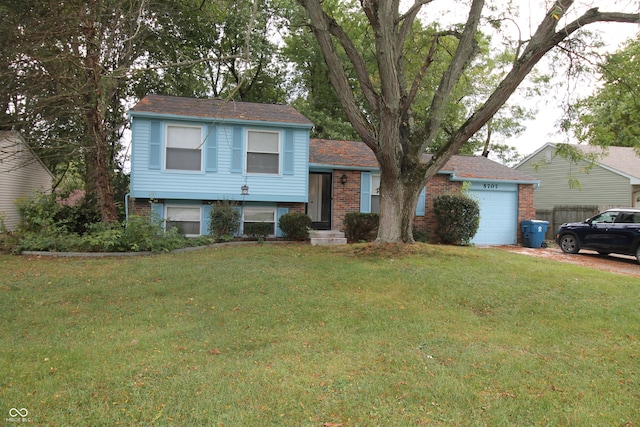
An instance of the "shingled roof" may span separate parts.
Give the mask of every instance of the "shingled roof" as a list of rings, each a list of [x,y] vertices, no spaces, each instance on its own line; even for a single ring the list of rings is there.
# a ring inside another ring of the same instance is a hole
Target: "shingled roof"
[[[363,142],[315,139],[310,139],[310,156],[309,161],[311,165],[334,166],[343,169],[353,168],[358,169],[377,169],[379,166],[374,154]],[[464,156],[458,155],[451,158],[439,173],[449,174],[457,178],[497,180],[534,183],[539,181],[521,172],[481,156]],[[428,160],[430,155],[425,155],[425,160]]]
[[[204,99],[157,95],[147,95],[136,104],[130,111],[134,116],[138,113],[145,113],[191,117],[198,117],[225,120],[235,120],[280,123],[303,125],[309,127],[313,125],[310,121],[294,108],[287,105],[253,103],[247,102],[239,102],[230,100]]]

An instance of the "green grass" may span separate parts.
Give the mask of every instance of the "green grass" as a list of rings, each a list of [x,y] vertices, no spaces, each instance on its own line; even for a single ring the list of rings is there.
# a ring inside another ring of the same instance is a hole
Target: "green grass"
[[[254,245],[134,258],[61,259],[0,256],[0,422],[9,417],[10,408],[26,408],[34,425],[341,426],[626,426],[640,423],[640,280],[497,250],[417,245],[408,248],[362,245],[328,248],[303,245]]]

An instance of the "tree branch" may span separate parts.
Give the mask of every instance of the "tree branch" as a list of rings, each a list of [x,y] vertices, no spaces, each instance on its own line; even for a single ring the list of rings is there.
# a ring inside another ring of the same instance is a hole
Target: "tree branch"
[[[586,25],[597,22],[611,22],[636,23],[640,21],[640,14],[614,13],[602,13],[595,9],[591,9],[579,18],[567,25],[559,31],[555,33],[555,26],[558,20],[552,8],[540,25],[521,55],[514,63],[513,67],[486,101],[451,137],[443,149],[432,158],[428,165],[429,170],[437,170],[442,167],[448,158],[459,150],[463,144],[488,122],[493,116],[505,103],[533,68],[547,52],[576,31]],[[556,5],[566,10],[572,5],[573,0],[557,0]]]
[[[366,118],[357,103],[339,56],[331,38],[332,33],[330,28],[332,25],[331,18],[323,11],[319,0],[297,0],[300,5],[307,11],[310,19],[310,25],[325,59],[328,68],[330,81],[337,93],[344,111],[354,128],[365,144],[375,151],[377,144],[377,139],[374,127]],[[376,107],[377,101],[372,107]]]

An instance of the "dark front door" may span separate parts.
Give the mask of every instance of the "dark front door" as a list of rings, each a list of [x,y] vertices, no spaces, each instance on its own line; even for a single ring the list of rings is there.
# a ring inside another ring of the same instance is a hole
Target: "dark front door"
[[[310,173],[309,178],[309,198],[307,206],[307,214],[312,218],[312,227],[317,230],[331,230],[331,197],[332,177],[331,173]]]

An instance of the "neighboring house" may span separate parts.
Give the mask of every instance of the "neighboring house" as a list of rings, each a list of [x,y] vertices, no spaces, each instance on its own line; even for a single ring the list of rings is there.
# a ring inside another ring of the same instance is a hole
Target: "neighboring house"
[[[436,176],[430,180],[420,196],[414,221],[416,229],[427,231],[430,241],[435,241],[437,222],[433,212],[433,201],[438,195],[461,190],[464,182],[470,183],[469,194],[479,201],[481,213],[479,230],[471,243],[491,245],[514,244],[523,240],[519,227],[521,221],[535,218],[535,210],[533,206],[533,192],[539,181],[531,177],[483,157],[465,156],[453,156]],[[373,152],[362,142],[311,139],[310,144],[310,182],[308,212],[317,228],[342,229],[345,212],[377,212],[379,208],[379,196],[377,192],[380,180],[379,166]]]
[[[18,198],[27,197],[36,192],[50,193],[52,186],[53,178],[52,174],[29,147],[19,133],[11,131],[0,131],[0,217],[7,229],[13,230],[19,221],[19,214],[15,202]]]
[[[600,147],[577,145],[575,146],[586,153],[595,153],[600,156],[594,166],[585,172],[586,161],[579,164],[573,163],[556,154],[557,144],[547,143],[517,165],[515,169],[541,180],[541,185],[534,193],[534,207],[540,210],[550,210],[560,206],[595,206],[601,210],[612,207],[640,207],[640,159],[632,147],[610,147],[604,151]],[[578,180],[579,186],[571,185],[571,175]]]
[[[207,234],[208,230],[207,220],[213,202],[220,200],[234,200],[241,203],[243,225],[253,221],[274,223],[274,235],[280,235],[276,225],[280,216],[288,212],[305,212],[312,218],[314,229],[342,230],[345,213],[351,212],[376,212],[379,208],[379,169],[375,155],[361,142],[308,139],[312,123],[291,107],[285,106],[151,95],[142,99],[129,113],[132,123],[131,196],[133,200],[133,212],[156,215],[169,226],[179,226],[189,235]],[[533,192],[536,180],[520,172],[481,157],[455,156],[428,185],[421,195],[416,212],[416,228],[425,230],[434,238],[436,224],[432,212],[433,198],[442,193],[461,190],[463,182],[470,182],[470,193],[477,197],[481,206],[481,228],[472,242],[479,244],[514,244],[521,240],[518,224],[524,219],[534,219]]]

